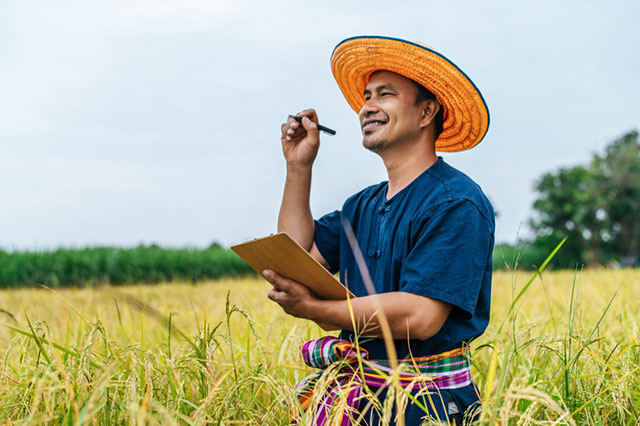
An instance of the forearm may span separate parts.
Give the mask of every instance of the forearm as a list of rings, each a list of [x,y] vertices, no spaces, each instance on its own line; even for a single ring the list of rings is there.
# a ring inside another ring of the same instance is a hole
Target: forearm
[[[287,171],[284,191],[278,219],[278,232],[286,232],[299,244],[308,251],[312,248],[314,233],[314,224],[309,202],[311,181],[311,166],[306,167],[287,167]]]
[[[382,294],[351,299],[353,321],[346,300],[334,301],[320,300],[308,308],[309,318],[318,323],[330,324],[342,329],[354,331],[354,319],[355,321],[355,329],[361,334],[373,337],[382,337],[382,329],[380,325],[381,316],[379,310],[381,308],[388,321],[393,339],[404,339],[408,338],[424,340],[434,335],[440,330],[451,310],[451,304],[405,292],[392,292]],[[373,298],[377,298],[377,303]]]

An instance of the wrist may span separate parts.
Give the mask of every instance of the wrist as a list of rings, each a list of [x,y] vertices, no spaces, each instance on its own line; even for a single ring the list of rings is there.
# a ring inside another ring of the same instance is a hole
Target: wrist
[[[340,301],[332,300],[326,300],[316,299],[308,309],[308,318],[318,324],[329,324],[336,327],[336,329],[340,329],[345,328],[336,314],[340,310],[336,310]]]
[[[310,175],[311,173],[313,163],[307,164],[297,164],[287,163],[286,168],[287,174],[298,175]]]
[[[315,299],[306,303],[305,311],[307,314],[307,318],[312,321],[319,323],[326,322],[324,314],[326,310],[326,303],[327,301],[319,299]]]

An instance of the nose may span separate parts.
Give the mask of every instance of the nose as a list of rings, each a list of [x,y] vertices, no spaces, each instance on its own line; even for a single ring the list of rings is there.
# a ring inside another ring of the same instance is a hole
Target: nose
[[[379,109],[377,105],[371,97],[369,100],[365,101],[365,103],[362,107],[359,113],[359,115],[361,122],[365,118],[379,111]]]

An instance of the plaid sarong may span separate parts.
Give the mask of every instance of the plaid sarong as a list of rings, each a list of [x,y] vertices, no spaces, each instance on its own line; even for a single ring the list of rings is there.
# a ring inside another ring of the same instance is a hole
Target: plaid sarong
[[[385,388],[390,386],[389,377],[392,371],[387,360],[369,360],[367,351],[348,341],[329,336],[306,342],[302,348],[303,359],[307,365],[324,370],[334,369],[334,375],[326,388],[326,393],[320,399],[313,422],[313,426],[323,426],[327,422],[332,407],[340,405],[344,408],[336,424],[343,426],[349,426],[357,411],[363,389],[363,383],[370,387]],[[471,384],[471,379],[468,348],[460,348],[440,354],[397,360],[402,367],[399,374],[399,383],[405,390],[434,389],[451,389],[460,388]],[[306,411],[310,406],[318,383],[325,371],[320,371],[306,377],[295,388],[302,409]]]

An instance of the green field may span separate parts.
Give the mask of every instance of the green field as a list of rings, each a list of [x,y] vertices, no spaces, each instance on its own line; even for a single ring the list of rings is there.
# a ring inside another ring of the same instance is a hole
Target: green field
[[[0,351],[3,360],[0,375],[0,423],[25,425],[48,424],[170,424],[259,425],[288,424],[289,407],[295,408],[292,386],[311,371],[301,360],[299,349],[303,341],[323,335],[317,326],[286,316],[266,296],[268,284],[258,279],[212,281],[199,284],[183,283],[50,290],[42,289],[17,289],[0,291]],[[591,270],[582,272],[547,272],[525,287],[533,273],[496,272],[493,283],[492,322],[483,337],[473,343],[473,376],[485,400],[480,424],[523,425],[640,425],[640,363],[639,330],[640,270]],[[523,288],[522,297],[512,303]]]

